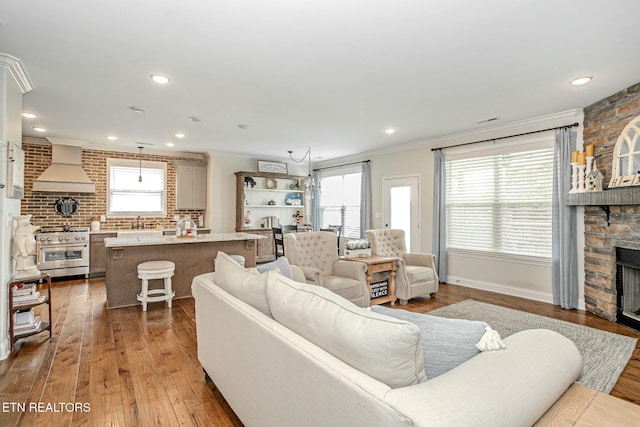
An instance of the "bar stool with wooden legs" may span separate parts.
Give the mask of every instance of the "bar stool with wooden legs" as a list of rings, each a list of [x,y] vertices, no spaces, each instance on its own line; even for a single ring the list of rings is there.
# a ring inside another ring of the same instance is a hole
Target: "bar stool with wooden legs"
[[[175,295],[175,291],[172,290],[171,277],[174,275],[175,265],[172,261],[162,261],[150,261],[141,263],[137,267],[138,276],[142,281],[142,286],[141,291],[137,296],[137,300],[141,302],[143,311],[147,312],[147,302],[167,301],[167,307],[172,308],[172,299]],[[149,289],[149,281],[155,279],[163,279],[164,283],[164,288],[153,289]]]

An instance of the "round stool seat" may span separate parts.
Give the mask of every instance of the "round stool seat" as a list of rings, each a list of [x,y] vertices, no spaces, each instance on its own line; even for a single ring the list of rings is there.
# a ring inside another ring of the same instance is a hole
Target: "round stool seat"
[[[137,267],[138,272],[144,272],[156,270],[175,269],[175,263],[168,261],[149,261],[139,264]]]
[[[147,311],[147,302],[167,301],[167,307],[172,308],[172,299],[175,295],[175,291],[171,289],[171,278],[174,274],[175,270],[175,264],[170,261],[159,260],[157,261],[149,261],[141,263],[137,266],[138,278],[142,279],[142,287],[141,291],[137,296],[137,300],[142,303],[143,311]],[[149,289],[149,280],[154,279],[163,279],[164,283],[164,288],[154,289]]]

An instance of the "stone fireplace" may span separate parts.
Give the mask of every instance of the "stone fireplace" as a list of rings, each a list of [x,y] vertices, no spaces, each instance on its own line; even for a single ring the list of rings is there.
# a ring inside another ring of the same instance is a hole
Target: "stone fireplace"
[[[626,250],[640,251],[640,187],[629,187],[621,189],[614,189],[599,193],[585,193],[587,198],[585,204],[584,222],[585,232],[585,281],[584,285],[586,310],[611,321],[620,321],[619,317],[618,302],[625,302],[619,298],[616,279],[618,275],[619,265],[618,258],[622,252],[626,258],[629,254]],[[610,181],[614,147],[617,139],[625,127],[632,119],[640,114],[640,83],[630,87],[584,108],[584,123],[583,140],[585,145],[595,144],[595,158],[599,170],[603,173],[605,186]],[[640,262],[640,252],[635,252],[632,257],[638,256]]]

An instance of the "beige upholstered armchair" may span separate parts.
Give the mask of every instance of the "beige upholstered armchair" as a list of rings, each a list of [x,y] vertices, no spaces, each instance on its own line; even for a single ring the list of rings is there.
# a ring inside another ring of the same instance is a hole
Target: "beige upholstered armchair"
[[[304,273],[306,282],[322,286],[362,307],[370,307],[370,292],[366,279],[366,265],[362,263],[339,260],[336,249],[336,236],[335,232],[320,231],[316,232],[291,233],[285,234],[284,241],[285,252],[291,265],[299,267]]]
[[[407,253],[404,230],[394,229],[365,230],[365,237],[370,242],[372,254],[383,256],[391,256],[399,258],[396,276],[396,295],[401,305],[407,304],[408,299],[423,295],[435,296],[439,286],[439,281],[435,266],[435,256],[428,253]]]

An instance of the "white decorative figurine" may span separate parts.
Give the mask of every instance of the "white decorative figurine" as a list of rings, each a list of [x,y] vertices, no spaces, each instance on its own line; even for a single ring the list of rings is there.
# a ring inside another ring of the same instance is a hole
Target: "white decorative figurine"
[[[12,255],[16,262],[16,274],[14,279],[20,279],[34,277],[41,274],[36,265],[36,242],[33,232],[40,228],[37,226],[33,226],[30,222],[32,215],[19,215],[12,218],[17,221],[17,226],[13,238]]]

